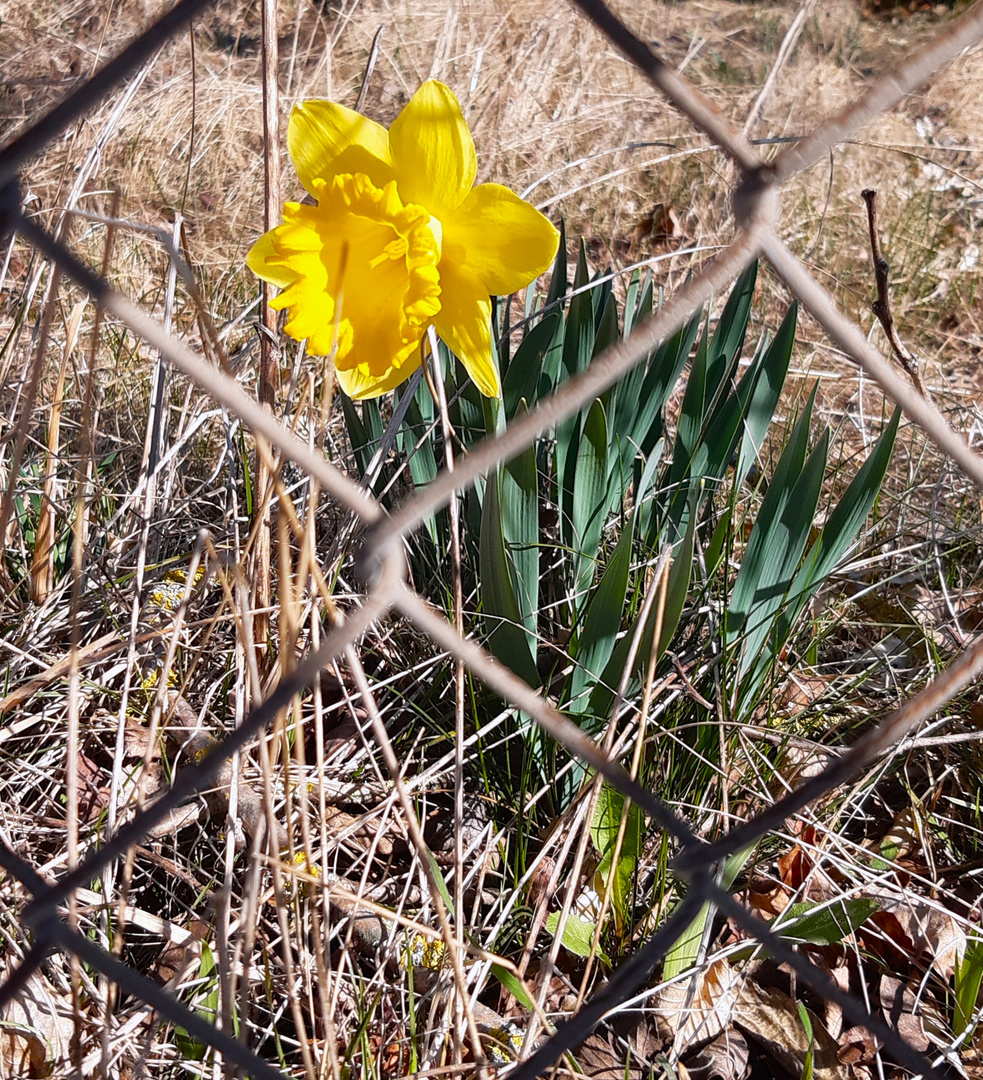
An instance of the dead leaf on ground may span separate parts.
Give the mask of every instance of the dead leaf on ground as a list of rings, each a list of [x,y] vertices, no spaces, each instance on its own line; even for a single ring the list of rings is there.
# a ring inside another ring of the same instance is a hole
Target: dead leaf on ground
[[[918,896],[912,894],[872,893],[880,908],[870,918],[906,956],[926,959],[943,979],[951,979],[956,966],[965,954],[967,940],[965,932],[952,915]]]
[[[593,1033],[583,1044],[575,1056],[584,1074],[597,1080],[641,1080],[650,1073],[649,1067],[655,1060],[655,1056],[661,1048],[661,1041],[649,1022],[643,1019],[636,1022],[621,1036],[617,1029]]]
[[[835,681],[830,677],[821,675],[814,672],[792,671],[786,685],[776,693],[774,708],[797,712],[810,707],[831,688]]]
[[[632,237],[632,247],[636,249],[648,243],[655,244],[665,244],[680,235],[681,218],[679,212],[670,204],[656,202],[649,213],[642,217],[635,226]]]
[[[882,858],[895,862],[901,859],[908,859],[921,854],[930,843],[930,838],[926,831],[923,811],[921,814],[914,806],[907,806],[895,817],[891,825],[881,839],[870,845]]]
[[[109,780],[107,774],[83,752],[79,752],[77,762],[77,777],[80,789],[78,809],[79,819],[87,823],[100,816],[108,808],[110,790],[109,785],[103,781]]]
[[[391,818],[387,821],[388,831],[382,831],[377,816],[364,814],[354,815],[336,806],[327,806],[325,813],[325,825],[327,834],[335,845],[347,841],[363,851],[369,851],[374,843],[374,850],[385,859],[391,856],[394,849],[394,836],[402,838],[395,820]]]
[[[667,1042],[672,1040],[675,1054],[680,1057],[689,1047],[715,1038],[729,1028],[735,1007],[741,994],[742,975],[722,959],[714,961],[705,971],[696,974],[690,979],[671,984],[660,989],[654,1000],[655,1014],[659,1034]]]
[[[778,990],[762,988],[746,981],[733,1014],[733,1023],[760,1044],[776,1062],[793,1075],[801,1075],[809,1048],[809,1042],[795,1003],[789,996]],[[813,1075],[816,1080],[849,1080],[850,1071],[838,1058],[838,1046],[817,1017],[810,1014],[813,1036]]]
[[[918,1004],[916,996],[901,980],[886,975],[881,978],[880,989],[880,1001],[883,1014],[890,1027],[895,1031],[914,1049],[920,1052],[928,1051],[930,1041],[925,1032],[920,1016],[916,1015]]]
[[[150,727],[133,716],[127,716],[125,722],[123,755],[125,759],[143,759],[149,757],[151,761],[159,757],[160,749],[159,731],[151,754]]]
[[[69,1068],[70,1045],[74,1030],[71,1002],[57,993],[43,975],[36,973],[29,977],[26,985],[4,1008],[0,1017],[0,1065],[5,1076],[21,1078],[49,1077],[53,1074],[60,1075]]]
[[[811,957],[813,963],[820,967],[842,991],[848,992],[850,985],[850,969],[846,955],[841,954],[836,960],[835,965],[830,965],[821,954]],[[843,1016],[841,1006],[835,1002],[827,1000],[825,1004],[825,1025],[832,1038],[839,1039],[843,1029]]]
[[[708,1044],[686,1057],[683,1062],[692,1080],[744,1080],[749,1074],[749,1049],[745,1040],[739,1031],[733,1028],[723,1032]]]
[[[191,965],[197,962],[201,955],[201,942],[207,940],[211,932],[211,923],[193,915],[188,918],[186,928],[191,932],[191,937],[166,942],[151,969],[152,976],[162,985],[179,975],[186,975]]]
[[[826,901],[842,894],[842,887],[816,862],[813,853],[817,838],[815,830],[809,826],[802,832],[802,842],[794,845],[792,849],[778,859],[777,863],[780,879],[783,885],[800,900]]]
[[[839,1038],[838,1058],[845,1065],[853,1067],[874,1061],[881,1044],[864,1026],[854,1026],[843,1032]]]

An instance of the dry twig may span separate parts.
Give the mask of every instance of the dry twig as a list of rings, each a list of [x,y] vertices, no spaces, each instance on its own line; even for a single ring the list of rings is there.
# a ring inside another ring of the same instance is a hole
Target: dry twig
[[[897,334],[890,302],[889,285],[889,264],[881,252],[876,225],[876,189],[864,189],[861,194],[867,206],[870,242],[875,274],[877,297],[871,304],[871,309],[882,325],[892,349],[920,395],[925,398],[925,392],[917,369],[919,362],[916,356],[908,350]]]

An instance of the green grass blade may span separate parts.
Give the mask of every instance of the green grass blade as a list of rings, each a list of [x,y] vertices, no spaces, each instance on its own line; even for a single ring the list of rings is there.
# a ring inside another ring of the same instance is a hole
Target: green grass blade
[[[954,972],[954,1008],[953,1033],[958,1036],[965,1032],[964,1042],[971,1040],[975,1031],[974,1020],[980,996],[980,989],[983,982],[983,941],[977,938],[969,941],[962,959],[956,966]]]
[[[801,1080],[813,1080],[815,1043],[813,1027],[809,1013],[802,1001],[796,1001],[797,1011],[806,1036],[807,1046],[802,1069]]]

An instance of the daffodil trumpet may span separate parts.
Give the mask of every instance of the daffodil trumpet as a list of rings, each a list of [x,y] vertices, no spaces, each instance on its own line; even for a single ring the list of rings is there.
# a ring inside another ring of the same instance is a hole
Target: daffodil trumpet
[[[288,125],[288,147],[300,181],[316,204],[286,203],[283,223],[259,238],[246,258],[254,274],[281,289],[271,306],[287,312],[284,331],[316,355],[333,356],[340,387],[353,399],[373,398],[394,389],[421,365],[424,335],[433,326],[485,396],[498,396],[501,386],[493,351],[490,295],[506,295],[526,287],[551,265],[557,250],[558,230],[537,210],[501,184],[475,184],[477,164],[473,140],[457,99],[445,84],[430,80],[419,89],[388,129],[334,102],[315,100],[295,105]]]

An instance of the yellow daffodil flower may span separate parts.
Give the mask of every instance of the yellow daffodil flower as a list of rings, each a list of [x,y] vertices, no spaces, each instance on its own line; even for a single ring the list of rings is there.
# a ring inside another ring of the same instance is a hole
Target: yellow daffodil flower
[[[505,295],[525,287],[553,263],[559,233],[539,211],[499,184],[474,185],[477,168],[474,143],[458,102],[446,85],[430,80],[421,87],[388,129],[336,103],[314,99],[294,106],[288,126],[288,149],[302,183],[317,205],[285,204],[284,223],[259,238],[246,259],[254,274],[282,289],[271,305],[289,312],[284,331],[297,340],[307,339],[310,353],[334,356],[339,382],[350,398],[377,397],[402,383],[421,363],[421,342],[431,325],[461,361],[483,395],[496,396],[501,388],[492,348],[490,294]]]

